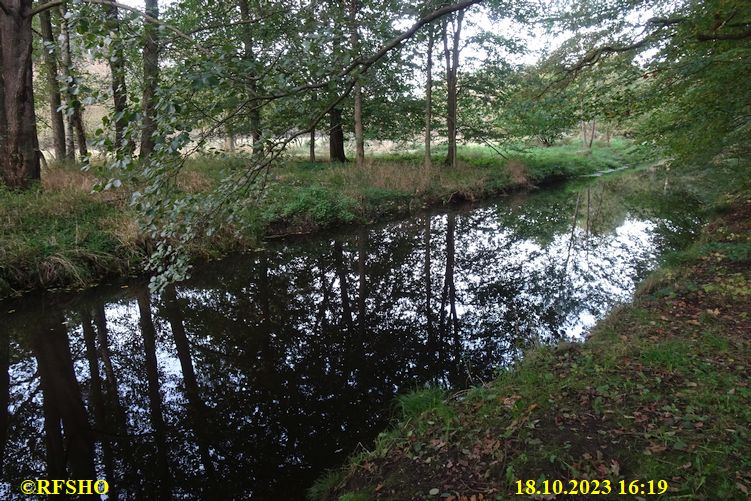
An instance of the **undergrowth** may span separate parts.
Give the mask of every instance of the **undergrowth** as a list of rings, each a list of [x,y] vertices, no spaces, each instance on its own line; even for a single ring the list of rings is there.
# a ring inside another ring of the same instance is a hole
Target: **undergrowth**
[[[616,143],[611,147],[598,147],[584,151],[573,145],[528,150],[508,159],[488,148],[466,147],[460,149],[458,169],[449,169],[441,164],[441,150],[437,148],[434,168],[427,170],[421,164],[421,156],[416,153],[377,156],[368,159],[365,169],[357,169],[351,164],[315,163],[294,159],[270,173],[266,189],[255,206],[245,212],[239,228],[229,228],[203,241],[192,242],[189,250],[196,259],[215,258],[268,236],[310,233],[342,224],[365,223],[406,214],[429,206],[467,200],[476,200],[558,179],[574,177],[628,164],[626,143]],[[16,290],[58,287],[81,287],[92,284],[103,277],[139,271],[148,246],[139,230],[136,213],[127,204],[128,188],[92,193],[97,176],[106,178],[109,174],[95,165],[88,173],[69,165],[44,169],[43,182],[22,193],[0,188],[0,298]],[[242,156],[212,155],[190,158],[177,178],[177,187],[187,193],[205,192],[217,185],[225,173],[244,168],[246,160]]]

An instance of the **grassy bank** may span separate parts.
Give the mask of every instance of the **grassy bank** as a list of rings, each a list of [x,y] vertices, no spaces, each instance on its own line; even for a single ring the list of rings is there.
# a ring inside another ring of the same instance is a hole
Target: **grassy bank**
[[[90,191],[95,182],[92,176],[71,168],[61,168],[46,172],[42,184],[24,192],[11,192],[0,186],[0,298],[14,289],[42,287],[84,286],[107,274],[123,274],[136,269],[143,254],[143,243],[140,239],[135,217],[119,193],[94,194]]]
[[[197,258],[211,258],[232,250],[238,250],[267,236],[307,233],[341,224],[366,223],[407,213],[428,206],[463,200],[475,200],[508,191],[636,163],[634,152],[627,143],[614,142],[612,146],[599,146],[584,152],[574,145],[532,149],[505,159],[488,148],[468,147],[460,150],[458,169],[448,169],[440,165],[446,152],[436,151],[434,169],[426,170],[420,164],[420,153],[371,157],[364,172],[349,164],[312,163],[294,159],[271,173],[265,195],[248,217],[242,232],[227,232],[191,248]],[[14,291],[38,288],[87,286],[106,276],[137,272],[146,253],[146,243],[139,232],[135,214],[127,205],[129,193],[124,189],[92,194],[91,189],[96,181],[94,174],[81,172],[75,167],[56,167],[44,172],[41,185],[22,193],[0,189],[0,298]],[[242,168],[242,158],[196,158],[190,160],[178,180],[178,185],[187,192],[206,191],[217,183],[222,170]]]
[[[615,142],[610,146],[599,145],[588,151],[582,151],[578,145],[565,145],[549,148],[533,148],[521,153],[509,154],[506,159],[487,147],[460,147],[458,169],[448,169],[442,165],[446,154],[440,147],[434,151],[433,168],[429,170],[422,168],[422,152],[411,152],[379,155],[368,159],[366,168],[362,171],[349,164],[314,163],[294,160],[272,174],[264,201],[254,215],[257,219],[255,226],[265,235],[270,236],[311,232],[344,223],[367,223],[408,213],[427,207],[462,201],[473,201],[510,191],[527,188],[605,170],[638,164],[642,161],[637,150],[625,142]]]
[[[643,283],[633,304],[621,307],[598,325],[586,343],[534,348],[523,361],[503,371],[492,383],[453,395],[432,388],[405,396],[399,401],[401,412],[395,427],[379,436],[373,450],[357,453],[347,466],[322,478],[309,494],[315,500],[420,499],[473,500],[526,498],[531,499],[559,499],[566,496],[517,495],[517,481],[535,480],[540,490],[544,480],[562,480],[566,490],[572,487],[568,480],[611,480],[612,492],[592,499],[621,499],[619,481],[645,483],[664,479],[669,487],[662,497],[674,499],[746,499],[751,488],[751,389],[748,376],[751,357],[751,193],[748,187],[720,200],[713,220],[693,246],[668,258],[661,269]]]

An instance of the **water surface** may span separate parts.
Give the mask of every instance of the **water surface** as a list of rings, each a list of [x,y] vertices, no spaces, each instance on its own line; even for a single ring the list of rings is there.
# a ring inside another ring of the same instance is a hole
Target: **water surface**
[[[394,396],[429,383],[455,389],[489,380],[497,369],[514,361],[532,344],[585,339],[589,328],[616,303],[630,300],[637,281],[656,265],[659,255],[689,239],[699,223],[683,193],[643,195],[644,187],[656,183],[651,174],[643,173],[574,183],[480,205],[430,212],[398,222],[268,245],[265,251],[236,256],[199,267],[191,279],[154,298],[140,281],[97,287],[78,294],[34,294],[0,304],[0,445],[3,449],[2,479],[6,495],[16,496],[24,478],[108,478],[118,498],[194,498],[297,499],[325,469],[339,465],[362,443],[367,445],[387,425]]]

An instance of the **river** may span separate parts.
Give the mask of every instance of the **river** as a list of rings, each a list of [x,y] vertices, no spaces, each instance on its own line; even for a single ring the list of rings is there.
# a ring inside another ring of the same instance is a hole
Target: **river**
[[[653,174],[643,171],[578,181],[486,203],[431,211],[396,222],[271,243],[265,249],[198,266],[190,279],[154,298],[142,280],[128,280],[76,292],[38,292],[0,303],[0,423],[3,454],[1,496],[17,498],[22,478],[107,478],[116,497],[135,499],[149,498],[298,499],[325,469],[338,466],[362,444],[368,447],[393,416],[393,402],[396,395],[431,384],[454,389],[484,382],[536,344],[584,340],[590,328],[616,304],[631,300],[637,282],[656,266],[660,256],[691,239],[700,224],[689,197],[675,190],[663,192]]]

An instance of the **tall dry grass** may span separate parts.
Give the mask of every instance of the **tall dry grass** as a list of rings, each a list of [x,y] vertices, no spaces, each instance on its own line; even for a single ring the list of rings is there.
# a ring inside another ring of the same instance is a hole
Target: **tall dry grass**
[[[417,164],[408,164],[374,160],[376,161],[367,161],[363,168],[355,168],[351,166],[336,167],[325,174],[329,178],[341,178],[345,187],[349,187],[354,191],[359,191],[363,188],[372,188],[418,194],[424,193],[435,182],[436,172],[427,169]]]
[[[42,173],[42,187],[45,192],[55,192],[67,191],[91,193],[93,188],[97,182],[96,177],[90,172],[83,171],[77,168],[73,168],[60,166],[53,166],[44,169]]]

